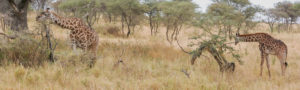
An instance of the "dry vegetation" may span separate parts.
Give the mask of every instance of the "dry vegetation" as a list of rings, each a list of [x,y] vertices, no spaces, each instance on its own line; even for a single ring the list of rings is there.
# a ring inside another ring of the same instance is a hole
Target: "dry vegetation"
[[[289,33],[285,32],[279,33],[272,33],[271,35],[285,42],[288,47],[288,60],[289,66],[285,77],[281,76],[279,61],[273,56],[270,57],[271,63],[271,69],[272,77],[268,79],[266,67],[265,65],[264,70],[263,77],[259,77],[260,56],[259,54],[258,43],[241,43],[234,47],[238,49],[244,62],[242,65],[237,64],[236,71],[232,74],[220,74],[217,64],[209,54],[205,53],[203,54],[209,57],[198,58],[193,66],[190,63],[190,56],[180,50],[175,44],[171,45],[165,40],[162,31],[158,36],[151,37],[148,28],[142,27],[138,27],[135,32],[134,36],[128,38],[124,38],[108,35],[104,35],[105,29],[115,29],[115,28],[106,24],[107,23],[100,22],[95,27],[100,37],[99,58],[95,66],[91,69],[87,69],[83,58],[72,50],[69,46],[68,34],[68,30],[64,30],[54,25],[50,26],[54,33],[54,37],[58,40],[58,45],[55,54],[57,61],[54,63],[46,63],[40,67],[32,68],[27,68],[23,66],[14,64],[2,65],[0,68],[0,89],[76,89],[125,89],[129,90],[154,89],[164,89],[175,90],[190,89],[197,90],[201,89],[208,90],[225,90],[229,89],[248,90],[266,90],[275,89],[298,90],[300,89],[300,71],[299,67],[300,63],[300,57],[299,53],[300,47],[297,39],[300,38],[300,33]],[[186,28],[180,37],[184,37],[179,41],[185,46],[188,44],[188,37],[196,33],[202,33],[198,29],[190,28]],[[31,13],[28,17],[30,28],[35,26],[37,22],[34,21],[35,15]],[[264,24],[249,32],[269,32]],[[190,78],[185,75],[182,71],[186,71],[190,74]],[[1,52],[8,52],[2,49],[4,44],[1,41]],[[30,52],[30,49],[26,50],[21,52]],[[189,47],[183,47],[187,49],[191,47]],[[122,63],[118,61],[122,59]],[[4,55],[8,54],[0,54]]]

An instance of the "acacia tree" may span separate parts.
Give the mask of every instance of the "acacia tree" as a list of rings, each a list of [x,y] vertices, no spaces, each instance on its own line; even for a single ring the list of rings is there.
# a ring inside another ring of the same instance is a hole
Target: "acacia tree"
[[[30,2],[30,0],[0,0],[0,13],[4,15],[5,17],[4,19],[5,23],[9,25],[11,30],[19,31],[23,30],[27,30],[28,29],[27,18],[27,12],[28,6]]]
[[[261,11],[261,10],[258,6],[254,6],[247,0],[216,0],[215,2],[208,7],[207,14],[211,15],[214,20],[216,21],[214,25],[217,29],[218,28],[219,35],[224,35],[225,37],[229,37],[229,39],[232,39],[233,35],[234,30],[235,31],[239,32],[240,30],[244,30],[244,32],[246,32],[250,29],[254,27],[256,24],[256,23],[252,21],[252,20],[257,12]]]
[[[141,18],[143,17],[145,10],[145,6],[140,3],[139,0],[110,0],[106,1],[106,2],[108,14],[110,14],[114,16],[119,16],[121,17],[122,27],[122,32],[124,32],[123,29],[124,29],[124,25],[126,25],[128,31],[127,32],[127,37],[129,37],[131,35],[135,28],[142,20]]]
[[[220,72],[233,72],[235,69],[235,61],[226,59],[224,56],[224,54],[231,54],[231,57],[238,61],[239,65],[240,64],[244,63],[240,60],[240,55],[237,53],[236,53],[234,48],[227,44],[231,44],[233,42],[228,42],[228,38],[227,40],[225,36],[222,36],[216,33],[214,33],[218,31],[218,29],[215,29],[215,24],[219,23],[219,21],[218,19],[214,19],[215,17],[209,14],[205,13],[204,14],[198,13],[194,18],[192,24],[193,22],[193,26],[200,28],[203,30],[203,33],[199,35],[191,36],[193,37],[189,38],[197,41],[199,42],[192,43],[188,46],[194,46],[199,47],[190,52],[188,52],[182,48],[177,39],[177,43],[182,50],[183,51],[191,55],[192,56],[191,60],[191,64],[193,65],[196,59],[200,57],[203,53],[204,51],[208,51],[209,54],[211,54],[218,64],[219,66]]]
[[[267,17],[272,19],[273,17],[273,20],[276,16],[276,19],[277,23],[282,23],[284,24],[284,28],[287,30],[290,30],[290,28],[292,25],[292,24],[296,23],[297,20],[300,15],[300,2],[293,3],[286,1],[282,2],[277,2],[279,3],[275,4],[275,8],[269,9],[266,14]],[[279,27],[280,24],[278,24]],[[271,26],[270,28],[272,29]]]
[[[277,24],[280,19],[280,17],[279,17],[275,14],[276,12],[276,10],[272,9],[267,9],[269,10],[265,10],[264,15],[268,17],[265,19],[265,21],[269,26],[271,32],[274,32],[275,26],[276,22]]]
[[[66,1],[62,1],[58,6],[58,8],[62,10],[67,12],[71,12],[75,17],[80,17],[84,19],[88,26],[92,27],[92,25],[93,25],[98,21],[100,17],[99,13],[101,10],[101,4],[99,0],[64,0]]]
[[[194,16],[196,11],[195,10],[197,7],[197,5],[196,5],[189,0],[177,0],[173,1],[168,1],[162,2],[159,6],[159,7],[162,11],[162,17],[163,22],[166,27],[166,38],[170,44],[171,42],[172,44],[173,40],[177,40],[177,36],[178,36],[184,24],[188,23],[188,21],[192,20],[193,16]]]
[[[158,6],[160,2],[161,1],[155,0],[145,0],[146,9],[146,13],[148,17],[147,16],[148,20],[151,33],[151,35],[153,35],[157,33],[158,31],[157,32],[160,23],[161,15],[160,16],[161,12],[161,11],[158,7]]]

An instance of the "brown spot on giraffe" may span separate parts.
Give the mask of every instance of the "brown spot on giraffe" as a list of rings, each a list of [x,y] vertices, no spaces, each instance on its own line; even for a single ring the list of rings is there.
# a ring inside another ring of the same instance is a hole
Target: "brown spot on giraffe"
[[[276,55],[279,60],[280,60],[282,74],[284,77],[287,66],[288,65],[286,61],[287,57],[287,52],[288,50],[286,44],[280,40],[274,38],[268,34],[267,33],[263,33],[245,34],[241,35],[238,33],[237,32],[235,40],[236,44],[239,42],[258,42],[259,44],[259,49],[261,53],[261,69],[260,73],[261,77],[262,75],[264,60],[266,60],[267,67],[268,71],[269,77],[271,77],[271,74],[269,68],[270,68],[269,61],[269,54],[274,55]]]

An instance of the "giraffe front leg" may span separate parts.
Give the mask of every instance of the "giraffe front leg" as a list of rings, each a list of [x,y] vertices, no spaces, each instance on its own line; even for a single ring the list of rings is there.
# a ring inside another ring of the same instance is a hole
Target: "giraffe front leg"
[[[269,58],[268,54],[266,54],[265,59],[266,57],[266,61],[268,72],[270,78],[271,76],[270,69]]]
[[[264,61],[265,57],[264,53],[261,53],[261,61],[260,70],[261,68],[260,72],[260,76],[262,76],[263,68]]]
[[[263,48],[263,44],[261,43],[259,43],[259,49],[261,53],[261,63],[260,68],[261,68],[260,72],[260,76],[262,76],[263,68],[264,61],[265,57],[264,49]]]
[[[80,53],[78,52],[75,40],[73,40],[71,41],[73,53],[75,53],[77,55]]]
[[[75,53],[76,50],[76,44],[74,43],[72,43],[72,48]]]

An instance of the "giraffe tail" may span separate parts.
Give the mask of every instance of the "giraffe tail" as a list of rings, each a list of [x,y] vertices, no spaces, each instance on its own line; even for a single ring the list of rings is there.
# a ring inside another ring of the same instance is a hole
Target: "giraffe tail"
[[[284,64],[286,68],[288,66],[287,59],[288,49],[286,45],[284,44],[286,48],[285,53],[285,61]]]

